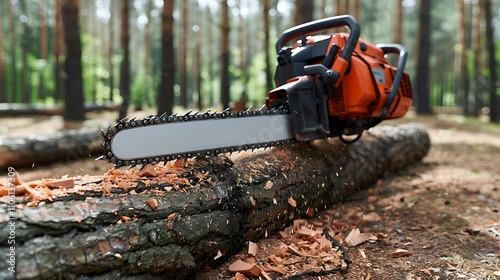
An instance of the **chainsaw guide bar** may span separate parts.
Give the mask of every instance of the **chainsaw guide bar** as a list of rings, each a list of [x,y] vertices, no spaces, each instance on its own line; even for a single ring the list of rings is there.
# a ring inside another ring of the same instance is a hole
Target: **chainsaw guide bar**
[[[288,143],[294,139],[290,126],[290,116],[287,110],[279,109],[266,110],[262,109],[255,111],[232,112],[228,110],[217,112],[194,113],[190,111],[183,115],[174,114],[170,116],[162,115],[151,115],[143,119],[122,119],[115,125],[102,132],[104,153],[99,159],[114,163],[115,167],[154,164],[178,159],[202,156],[209,156],[251,149],[267,148]]]

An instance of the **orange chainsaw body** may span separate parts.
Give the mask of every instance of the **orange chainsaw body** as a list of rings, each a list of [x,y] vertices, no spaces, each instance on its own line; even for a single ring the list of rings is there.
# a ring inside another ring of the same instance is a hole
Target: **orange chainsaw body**
[[[406,59],[406,49],[399,45],[391,44],[374,45],[359,38],[359,28],[353,18],[349,16],[326,19],[315,26],[315,22],[296,27],[292,30],[284,33],[278,42],[277,49],[279,48],[278,63],[275,80],[278,87],[270,92],[266,100],[267,109],[283,106],[288,107],[294,120],[294,131],[298,140],[306,141],[323,137],[359,134],[363,131],[379,123],[384,119],[396,118],[405,115],[412,103],[412,90],[409,76],[403,70]],[[351,29],[351,33],[337,33],[330,35],[309,35],[310,30],[316,32],[325,28],[338,27],[347,24]],[[398,67],[391,65],[386,58],[390,53],[399,55]],[[300,34],[301,38],[299,42],[287,47],[284,43]]]

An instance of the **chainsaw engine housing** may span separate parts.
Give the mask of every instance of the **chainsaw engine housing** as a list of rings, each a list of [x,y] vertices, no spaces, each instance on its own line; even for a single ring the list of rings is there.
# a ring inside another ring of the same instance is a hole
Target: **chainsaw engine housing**
[[[412,90],[409,77],[403,70],[406,59],[406,51],[401,45],[387,44],[376,45],[357,38],[349,40],[349,36],[359,36],[351,31],[351,34],[341,33],[329,35],[302,36],[302,40],[291,46],[281,46],[278,55],[278,64],[275,76],[275,82],[278,87],[269,93],[265,103],[268,108],[276,108],[282,106],[288,107],[293,117],[293,129],[297,140],[306,141],[326,137],[358,134],[385,119],[401,117],[409,110],[412,100]],[[353,50],[346,59],[347,62],[339,67],[337,63],[348,46]],[[387,57],[391,53],[400,55],[397,68],[388,62]]]

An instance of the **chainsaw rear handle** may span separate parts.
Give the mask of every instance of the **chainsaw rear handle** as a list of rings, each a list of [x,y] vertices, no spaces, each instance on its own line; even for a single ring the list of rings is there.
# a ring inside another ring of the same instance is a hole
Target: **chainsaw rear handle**
[[[298,38],[304,35],[328,29],[338,27],[347,26],[350,30],[350,35],[340,55],[340,57],[349,62],[360,35],[360,27],[355,18],[349,15],[342,15],[318,20],[302,24],[291,28],[284,31],[276,43],[276,50],[278,54],[283,46],[284,47],[290,40]]]
[[[380,117],[379,122],[383,120],[388,116],[390,108],[394,100],[399,89],[400,84],[403,76],[406,63],[408,55],[406,48],[399,44],[377,44],[376,46],[382,50],[386,54],[392,53],[395,54],[399,54],[399,58],[397,66],[397,70],[393,81],[390,93],[383,108],[382,113]]]

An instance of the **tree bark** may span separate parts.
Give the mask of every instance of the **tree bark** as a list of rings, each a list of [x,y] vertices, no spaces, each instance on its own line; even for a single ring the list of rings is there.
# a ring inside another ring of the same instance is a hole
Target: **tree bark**
[[[12,220],[5,206],[0,209],[0,235],[9,236],[8,222],[15,223],[15,248],[17,279],[48,279],[80,277],[98,279],[114,279],[128,277],[135,279],[186,279],[207,265],[218,265],[251,240],[257,240],[275,232],[312,209],[316,212],[330,206],[362,188],[368,187],[384,173],[398,171],[417,163],[426,155],[431,144],[424,127],[414,124],[395,126],[380,126],[372,129],[354,144],[347,145],[336,139],[320,140],[310,143],[297,143],[279,147],[230,160],[225,156],[201,158],[184,162],[169,163],[166,167],[157,167],[155,177],[140,177],[139,171],[111,170],[106,175],[86,178],[73,178],[74,187],[52,189],[51,198],[27,208],[25,198],[30,196],[18,196]],[[5,279],[11,276],[8,261],[0,263],[0,278]],[[5,256],[12,250],[5,241],[0,248],[0,255]],[[9,196],[4,196],[1,201],[8,204]],[[117,182],[122,187],[113,186],[112,181]]]

